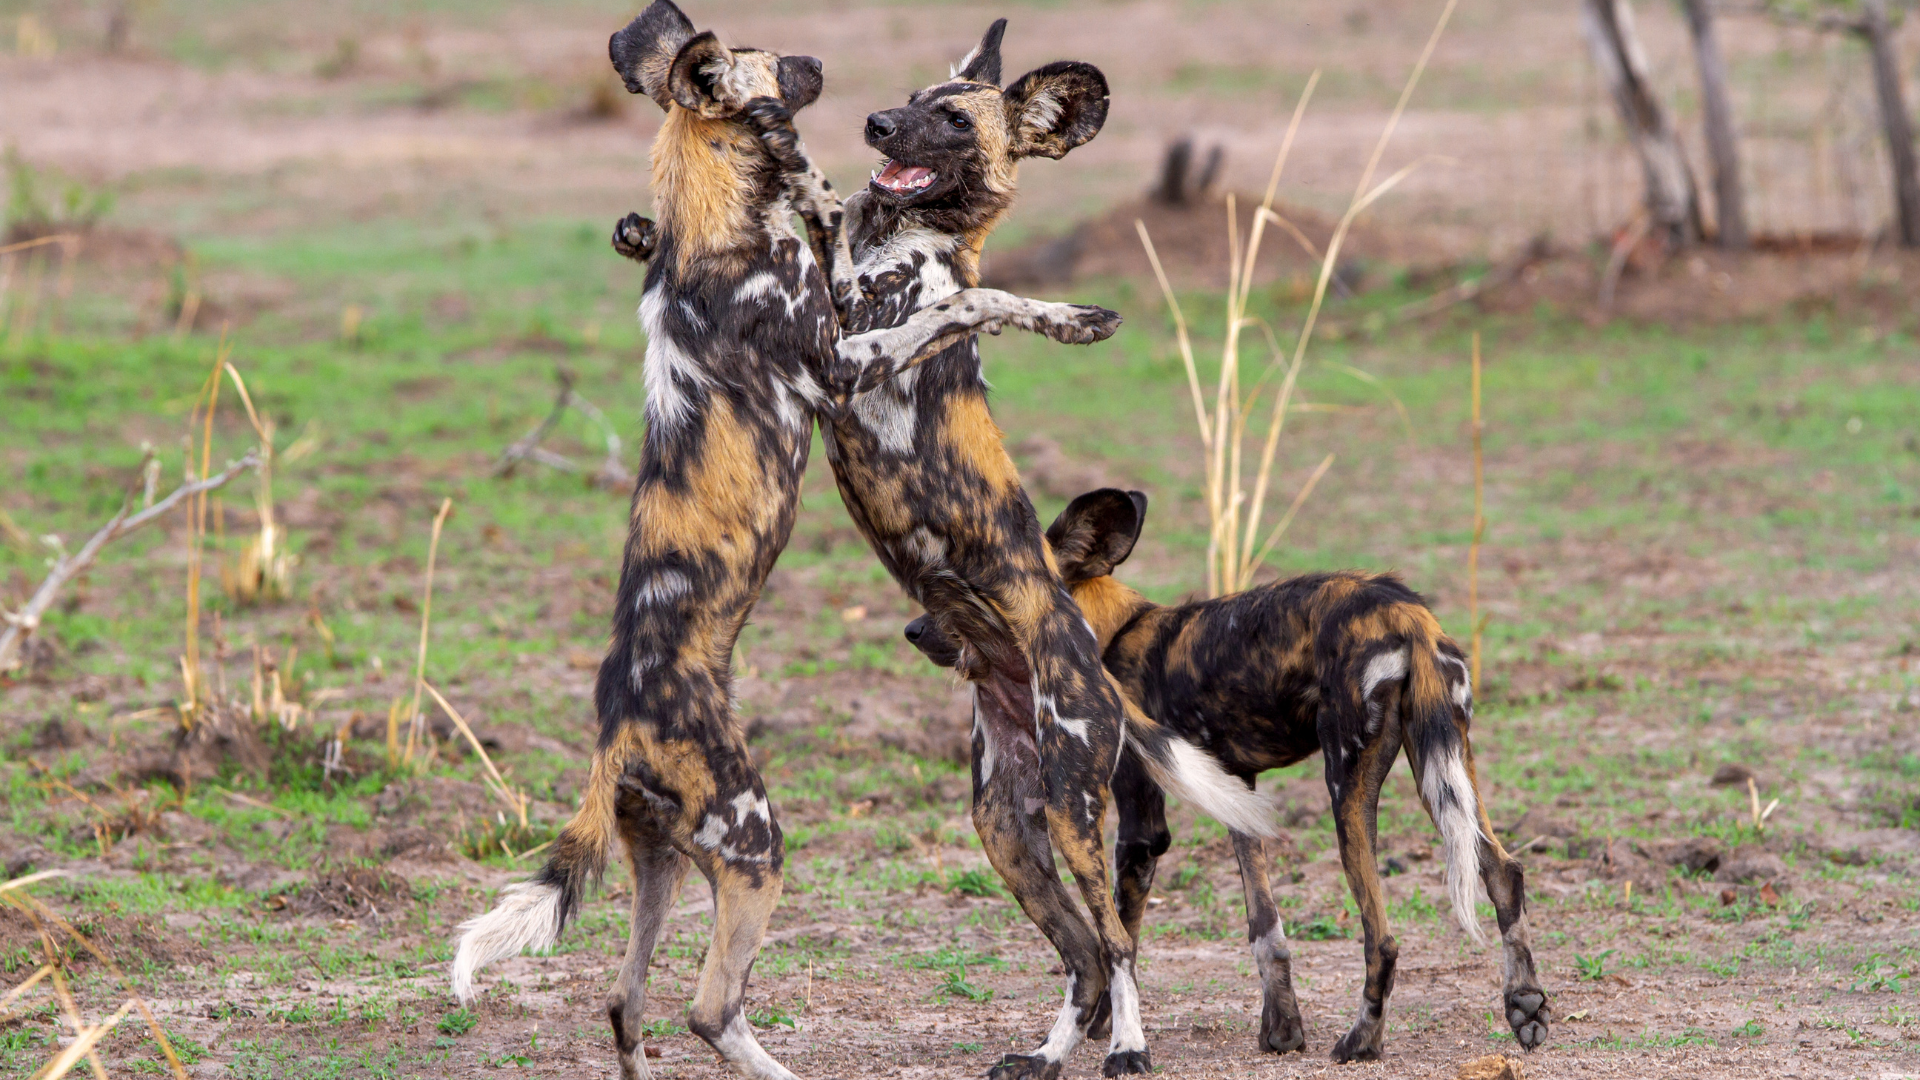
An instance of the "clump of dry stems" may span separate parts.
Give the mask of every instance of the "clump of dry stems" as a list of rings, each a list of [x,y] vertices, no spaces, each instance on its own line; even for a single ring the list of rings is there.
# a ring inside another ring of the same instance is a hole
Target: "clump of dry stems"
[[[56,1003],[70,1041],[31,1075],[27,1080],[58,1080],[84,1061],[94,1077],[104,1079],[109,1075],[99,1055],[98,1046],[131,1012],[139,1011],[175,1080],[187,1080],[188,1075],[165,1032],[149,1006],[113,961],[58,913],[27,890],[30,886],[66,875],[64,871],[48,870],[0,883],[0,902],[21,912],[31,924],[40,943],[43,961],[36,971],[0,997],[0,1024],[14,1019],[25,1012],[18,1007],[37,989]],[[75,994],[69,971],[71,946],[77,946],[103,966],[125,996],[118,1008],[95,1023],[88,1023]]]
[[[1136,226],[1171,312],[1205,457],[1205,491],[1210,527],[1207,555],[1207,588],[1212,597],[1246,589],[1334,459],[1328,454],[1300,488],[1287,509],[1263,536],[1266,497],[1274,479],[1274,464],[1287,413],[1302,409],[1295,399],[1297,382],[1344,241],[1356,217],[1410,175],[1418,161],[1374,184],[1381,158],[1458,2],[1448,0],[1324,252],[1311,302],[1289,357],[1268,323],[1247,313],[1253,274],[1267,225],[1275,224],[1311,250],[1301,231],[1274,210],[1274,201],[1289,154],[1320,74],[1316,70],[1303,90],[1274,163],[1264,195],[1243,244],[1234,197],[1228,195],[1230,262],[1221,360],[1210,410],[1203,391],[1187,321],[1143,221]],[[1242,336],[1247,329],[1259,329],[1269,352],[1267,363],[1249,378],[1243,371]],[[1269,381],[1280,374],[1256,460],[1247,445],[1249,428]]]

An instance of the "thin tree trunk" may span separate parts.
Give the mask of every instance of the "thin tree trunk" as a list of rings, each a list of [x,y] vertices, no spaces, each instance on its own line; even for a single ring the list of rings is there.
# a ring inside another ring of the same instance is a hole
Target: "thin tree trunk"
[[[1744,250],[1750,242],[1745,213],[1738,147],[1724,61],[1718,38],[1710,0],[1681,0],[1691,31],[1702,90],[1705,132],[1713,171],[1718,245],[1724,249]]]
[[[1892,169],[1897,226],[1900,245],[1907,247],[1920,247],[1920,170],[1916,166],[1913,131],[1903,96],[1897,57],[1894,48],[1884,0],[1864,0],[1864,16],[1857,28],[1867,42],[1873,66],[1875,86]]]
[[[1583,27],[1597,63],[1610,88],[1624,124],[1641,159],[1646,184],[1645,203],[1653,223],[1670,246],[1684,246],[1697,242],[1703,234],[1696,186],[1681,145],[1652,88],[1646,54],[1637,37],[1628,0],[1583,0]]]

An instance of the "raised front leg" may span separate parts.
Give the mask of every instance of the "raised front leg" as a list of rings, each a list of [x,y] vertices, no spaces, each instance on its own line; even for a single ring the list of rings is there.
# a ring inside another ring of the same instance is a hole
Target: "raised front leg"
[[[1109,338],[1123,322],[1117,312],[1097,306],[1046,302],[1021,297],[998,290],[975,288],[961,291],[918,311],[900,326],[842,337],[838,345],[839,362],[858,373],[855,392],[865,392],[939,354],[943,349],[971,335],[983,332],[997,334],[1007,326],[1038,333],[1067,344],[1088,344]]]
[[[1242,879],[1248,917],[1248,932],[1252,955],[1262,980],[1263,1004],[1259,1040],[1260,1050],[1281,1053],[1303,1050],[1305,1045],[1303,1022],[1291,982],[1291,958],[1280,917],[1272,896],[1266,848],[1261,838],[1236,832],[1230,834]]]
[[[692,863],[674,849],[644,800],[625,800],[616,811],[617,826],[632,860],[634,893],[629,941],[617,981],[607,1000],[607,1009],[623,1080],[646,1080],[650,1076],[643,1045],[645,986],[649,964],[659,933]]]
[[[844,209],[831,184],[806,153],[792,122],[792,115],[781,100],[767,96],[748,102],[741,119],[758,135],[779,164],[793,210],[800,215],[808,233],[809,245],[830,285],[832,303],[843,325],[847,324],[849,309],[857,294],[850,248],[844,225]]]
[[[655,222],[636,213],[628,213],[616,225],[611,240],[614,250],[623,257],[643,263],[652,257],[659,241]]]

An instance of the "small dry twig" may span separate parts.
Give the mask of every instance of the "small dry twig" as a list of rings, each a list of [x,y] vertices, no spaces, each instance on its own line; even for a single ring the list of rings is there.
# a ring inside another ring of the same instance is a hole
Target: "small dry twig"
[[[632,487],[632,479],[621,463],[622,441],[605,414],[575,390],[573,373],[561,367],[555,373],[559,388],[554,404],[548,415],[522,438],[509,446],[495,466],[494,474],[499,477],[511,476],[521,461],[532,461],[563,472],[580,473],[584,470],[569,458],[546,449],[541,445],[569,408],[575,409],[594,423],[601,431],[608,450],[598,470],[589,477],[589,482],[595,486],[618,491]]]
[[[131,492],[118,513],[74,554],[62,552],[36,592],[18,612],[0,614],[6,625],[0,632],[0,672],[11,670],[21,664],[21,651],[27,638],[32,634],[62,586],[94,562],[102,548],[109,542],[159,519],[184,500],[194,498],[224,486],[241,473],[256,467],[260,461],[256,451],[250,450],[237,461],[231,463],[219,474],[182,485],[147,509],[133,514]]]
[[[486,771],[487,786],[517,818],[522,829],[528,826],[527,811],[530,800],[525,794],[511,787],[492,761],[479,740],[461,714],[430,684],[423,683],[427,691],[460,731],[481,761]]]
[[[1755,777],[1749,776],[1746,782],[1750,798],[1751,823],[1756,833],[1763,832],[1767,821],[1780,804],[1779,798],[1772,799],[1763,811],[1760,805],[1757,784]]]

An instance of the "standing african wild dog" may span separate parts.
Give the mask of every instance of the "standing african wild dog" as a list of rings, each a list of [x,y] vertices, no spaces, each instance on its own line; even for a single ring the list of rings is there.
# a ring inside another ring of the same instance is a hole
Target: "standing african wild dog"
[[[1200,751],[1130,707],[1099,663],[1097,644],[1051,562],[1036,516],[990,414],[976,339],[967,339],[915,368],[911,356],[874,357],[847,414],[824,422],[826,451],[849,513],[894,576],[948,633],[968,644],[977,658],[973,818],[989,859],[1062,958],[1068,977],[1067,999],[1047,1040],[1032,1054],[1009,1054],[989,1074],[996,1080],[1055,1077],[1080,1040],[1111,1024],[1106,1076],[1149,1069],[1134,972],[1134,946],[1108,889],[1101,826],[1124,735],[1154,778],[1236,829],[1271,836],[1271,809]],[[1012,205],[1021,157],[1060,157],[1097,134],[1108,111],[1107,83],[1092,65],[1067,60],[1046,65],[1001,88],[1000,19],[944,82],[912,94],[906,106],[870,115],[866,142],[887,157],[866,190],[847,201],[844,221],[829,188],[801,152],[777,102],[751,112],[795,181],[795,204],[829,273],[842,319],[851,330],[890,325],[942,308],[956,292],[977,282],[981,246]],[[1090,929],[1056,875],[1055,851],[1071,871],[1094,920]],[[1017,681],[1025,707],[1015,716],[978,698]]]
[[[711,32],[699,33],[670,0],[658,0],[610,41],[610,57],[631,91],[648,93],[667,113],[652,148],[653,186],[660,221],[639,315],[647,328],[645,438],[616,603],[612,643],[596,683],[600,735],[579,811],[562,831],[548,864],[532,881],[507,888],[494,910],[465,924],[451,975],[457,995],[471,1001],[475,970],[493,960],[553,942],[618,839],[631,856],[635,895],[629,949],[607,1007],[625,1078],[647,1076],[641,1038],[646,970],[659,928],[690,865],[698,866],[715,891],[715,931],[689,1012],[689,1026],[744,1075],[775,1080],[792,1077],[759,1046],[741,1009],[748,974],[781,887],[783,840],[729,701],[732,646],[792,528],[815,412],[830,404],[831,388],[875,352],[912,358],[983,326],[1031,323],[1073,340],[1088,337],[1087,310],[1034,302],[987,290],[883,332],[842,338],[819,267],[791,225],[780,168],[738,114],[747,100],[775,96],[790,110],[810,104],[822,85],[818,60],[722,46]],[[1111,330],[1110,311],[1092,321]]]
[[[1209,601],[1163,608],[1111,577],[1111,571],[1131,553],[1145,515],[1144,494],[1105,489],[1077,497],[1047,531],[1062,574],[1102,644],[1105,664],[1140,708],[1203,747],[1251,788],[1257,774],[1323,752],[1344,869],[1364,924],[1367,974],[1360,1018],[1332,1050],[1336,1061],[1378,1058],[1383,1044],[1385,1002],[1391,988],[1398,949],[1389,931],[1375,860],[1377,802],[1381,785],[1400,749],[1405,748],[1424,804],[1445,840],[1449,898],[1457,919],[1476,942],[1484,941],[1474,911],[1476,867],[1496,907],[1505,953],[1504,1009],[1520,1045],[1531,1051],[1546,1038],[1550,1012],[1533,966],[1521,868],[1495,837],[1477,790],[1468,731],[1472,712],[1467,665],[1421,598],[1393,576],[1348,572],[1308,575]],[[1232,838],[1245,890],[1252,950],[1264,984],[1260,1048],[1284,1053],[1304,1047],[1304,1032],[1291,984],[1290,957],[1269,884],[1266,852],[1260,838],[1235,831]],[[1162,791],[1128,758],[1114,784],[1120,826],[1115,851],[1118,907],[1136,941],[1158,858],[1169,846]],[[923,617],[908,625],[907,638],[940,666],[965,665],[964,652]],[[993,699],[1018,698],[1023,688],[1006,685]],[[1011,715],[1024,716],[1025,704],[1016,700]]]

